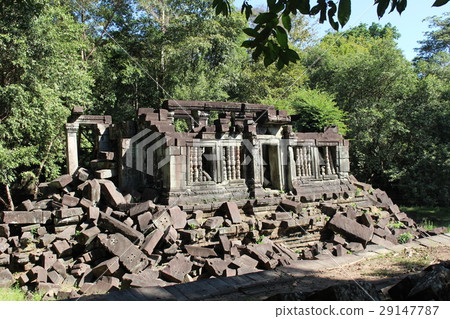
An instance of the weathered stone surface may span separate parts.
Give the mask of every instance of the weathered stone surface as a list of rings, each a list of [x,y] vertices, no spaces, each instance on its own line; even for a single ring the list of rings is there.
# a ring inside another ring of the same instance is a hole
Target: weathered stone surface
[[[215,276],[220,277],[225,275],[225,272],[228,267],[230,263],[230,261],[226,261],[222,259],[218,258],[211,258],[206,261],[205,267],[208,271],[210,273]]]
[[[334,215],[332,219],[329,221],[329,225],[337,232],[343,235],[352,237],[356,241],[361,242],[365,244],[371,240],[373,235],[373,229],[362,225],[351,219],[346,217],[339,213]]]
[[[76,216],[80,216],[84,214],[83,210],[79,207],[74,207],[76,208],[65,208],[58,210],[55,212],[55,216],[62,219]]]
[[[60,189],[65,187],[70,184],[73,180],[73,177],[70,175],[68,173],[57,178],[49,183],[49,187],[56,188]]]
[[[219,240],[221,244],[222,248],[226,254],[227,253],[230,252],[231,246],[231,242],[226,235],[220,235],[219,238]]]
[[[79,207],[80,205],[85,211],[89,211],[87,210],[95,204],[90,200],[83,197],[83,199],[82,197],[79,203]]]
[[[50,251],[45,251],[47,252],[43,252],[43,253],[40,257],[40,264],[44,269],[48,270],[52,267],[54,266],[54,265],[57,261],[57,256]]]
[[[170,281],[179,283],[184,281],[186,275],[191,271],[192,267],[192,262],[182,254],[177,254],[168,264],[162,271],[161,269],[161,275],[165,278]]]
[[[130,240],[123,235],[119,233],[115,233],[107,236],[105,234],[101,234],[98,236],[100,244],[108,251],[112,254],[118,257],[120,261],[125,268],[132,273],[137,273],[142,270],[148,265],[148,261],[144,254],[137,248],[133,244]]]
[[[345,245],[345,248],[353,252],[357,252],[362,251],[364,250],[364,246],[360,243],[356,242],[350,242]],[[375,238],[375,235],[374,236]]]
[[[427,231],[431,236],[436,235],[443,234],[447,232],[447,227],[438,227],[436,228],[435,228],[431,230]]]
[[[6,266],[10,264],[11,260],[11,256],[9,254],[1,253],[0,254],[0,266]]]
[[[401,301],[407,300],[408,296],[408,295],[411,290],[415,285],[423,274],[419,273],[420,274],[416,274],[410,275],[406,277],[392,287],[387,291],[392,300]]]
[[[35,266],[27,272],[27,274],[31,282],[37,282],[35,283],[43,282],[47,282],[47,276],[48,276],[47,272],[43,267],[39,266]]]
[[[13,276],[9,270],[7,269],[3,269],[5,270],[0,270],[0,288],[9,288],[15,281]]]
[[[8,225],[6,224],[0,224],[0,237],[4,237],[9,238],[10,236],[10,229]]]
[[[63,278],[65,278],[67,277],[67,273],[66,268],[63,263],[59,260],[58,260],[54,263],[53,264],[51,269],[53,269],[59,273]]]
[[[184,246],[188,254],[195,257],[205,257],[203,258],[212,257],[217,257],[217,253],[213,250],[215,249],[205,247],[190,245],[186,245]]]
[[[58,258],[63,258],[71,255],[72,253],[72,249],[68,242],[65,240],[60,240],[53,243],[53,247],[58,256]]]
[[[89,181],[88,182],[88,183],[84,189],[83,190],[83,196],[85,197],[94,203],[98,203],[100,201],[101,197],[101,186],[98,180],[94,179]]]
[[[6,211],[0,212],[0,222],[7,224],[46,224],[51,217],[51,211],[46,211],[36,210],[31,212],[25,211]]]
[[[69,240],[75,235],[76,231],[76,226],[78,225],[70,225],[68,226],[63,226],[60,228],[56,228],[55,226],[56,237],[57,239],[64,240]]]
[[[172,206],[169,210],[169,214],[171,218],[173,223],[173,227],[176,229],[183,229],[186,225],[187,214],[183,211],[177,206],[173,207]]]
[[[224,213],[226,217],[230,218],[233,224],[237,224],[242,222],[242,220],[239,209],[236,203],[234,202],[226,202],[220,207],[220,211]]]
[[[203,211],[201,210],[197,210],[192,213],[193,218],[197,220],[200,223],[203,218]]]
[[[347,255],[348,250],[344,248],[341,244],[339,244],[335,246],[335,252],[336,256],[343,256]]]
[[[371,242],[375,244],[380,245],[380,246],[388,248],[393,246],[394,245],[393,243],[378,236],[374,234],[372,239]]]
[[[167,244],[171,245],[175,243],[178,238],[178,232],[171,226],[169,227],[168,227],[164,233],[163,238],[164,242]]]
[[[448,301],[450,296],[449,286],[450,282],[450,269],[447,268],[441,265],[434,265],[424,271],[422,276],[418,279],[414,286],[408,293],[407,300],[427,300],[444,301]]]
[[[125,274],[122,278],[122,284],[121,289],[138,288],[158,286],[166,286],[168,283],[160,279],[158,279],[159,275],[159,271],[150,269],[146,269],[138,274]]]
[[[61,218],[55,218],[54,221],[55,226],[59,226],[72,225],[78,224],[81,220],[82,218],[83,217],[79,215],[77,216],[68,217],[64,218],[60,219]]]
[[[144,239],[144,235],[136,230],[124,224],[118,220],[101,212],[100,213],[98,224],[98,228],[105,229],[112,233],[121,233],[135,244],[140,245]]]
[[[113,276],[115,272],[119,270],[120,266],[119,259],[120,258],[116,256],[114,257],[102,262],[96,266],[92,269],[93,274],[98,278],[103,275],[108,276]]]
[[[59,273],[53,270],[53,271],[48,272],[48,281],[51,283],[59,285],[63,283],[64,279]]]
[[[155,213],[153,216],[153,224],[159,229],[163,231],[164,231],[173,224],[173,222],[171,218],[169,213],[166,211],[162,211]]]
[[[239,268],[249,268],[251,269],[256,268],[259,262],[258,260],[254,259],[247,255],[242,255],[231,262],[231,266],[232,265]]]
[[[158,229],[156,229],[146,237],[140,249],[148,255],[152,255],[153,251],[160,241],[164,234],[163,230]]]
[[[75,197],[65,194],[62,199],[62,204],[69,207],[73,207],[77,206],[80,200],[79,198]]]
[[[301,211],[302,207],[301,203],[294,201],[286,199],[283,199],[280,203],[280,205],[284,210],[299,214]]]
[[[108,204],[112,206],[112,207],[116,207],[120,205],[120,204],[124,204],[127,202],[126,201],[123,196],[116,188],[113,182],[108,180],[102,180],[98,182],[101,184],[101,192]]]
[[[132,207],[128,212],[129,216],[132,217],[139,215],[145,212],[149,212],[151,213],[155,211],[156,205],[150,200],[149,200]]]
[[[150,223],[152,219],[152,214],[149,212],[145,212],[139,215],[138,215],[137,219],[139,228],[138,228],[141,232],[145,232],[149,227]]]
[[[91,176],[91,173],[85,168],[83,168],[81,167],[77,169],[76,174],[75,174],[79,181],[84,182],[88,180]]]
[[[83,245],[89,245],[97,236],[101,232],[99,228],[97,227],[92,227],[80,232],[80,233],[78,237],[78,242]]]
[[[374,225],[373,221],[369,213],[367,212],[366,212],[359,217],[358,221],[363,225],[370,228],[371,227],[375,226]]]
[[[11,262],[14,264],[23,265],[27,264],[30,260],[30,255],[26,253],[17,251],[15,252],[13,252],[11,256]]]
[[[276,212],[272,214],[272,218],[277,221],[288,220],[292,219],[292,213],[288,212]]]
[[[209,230],[220,228],[224,221],[224,218],[220,216],[214,216],[216,217],[211,217],[207,219],[203,225],[203,227]]]
[[[98,207],[89,207],[88,210],[87,218],[92,221],[96,221],[95,222],[98,220],[100,213],[100,211]]]

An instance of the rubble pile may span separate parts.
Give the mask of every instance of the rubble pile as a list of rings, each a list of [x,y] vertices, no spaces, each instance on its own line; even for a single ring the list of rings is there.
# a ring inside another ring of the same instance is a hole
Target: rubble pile
[[[215,212],[192,211],[189,215],[177,206],[169,207],[155,204],[150,200],[132,203],[141,194],[122,194],[110,180],[94,179],[86,169],[79,169],[74,176],[64,175],[39,187],[42,197],[35,201],[27,200],[20,204],[15,211],[0,211],[0,287],[8,287],[16,282],[25,291],[36,290],[50,298],[75,298],[83,294],[105,293],[110,291],[132,287],[162,286],[216,276],[233,276],[263,269],[272,269],[280,265],[287,265],[299,258],[297,253],[256,233],[257,223],[254,217],[245,216],[234,202],[223,203]]]
[[[297,260],[317,258],[327,250],[337,256],[352,252],[356,253],[372,243],[387,246],[427,234],[393,204],[384,192],[377,190],[373,191],[365,184],[353,182],[361,191],[354,199],[301,203],[284,196],[242,201],[193,206],[173,206],[157,205],[141,193],[122,194],[111,180],[93,178],[88,170],[81,168],[73,175],[64,175],[39,187],[41,197],[36,201],[26,200],[14,211],[0,211],[0,287],[8,287],[16,283],[25,291],[38,291],[48,298],[75,298],[84,294],[95,294],[133,287],[163,286],[213,277],[238,275],[288,265]]]

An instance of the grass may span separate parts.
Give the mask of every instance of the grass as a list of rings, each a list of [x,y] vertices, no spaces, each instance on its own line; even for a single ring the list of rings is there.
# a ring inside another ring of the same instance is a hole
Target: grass
[[[26,293],[24,292],[20,289],[16,287],[12,287],[10,288],[0,288],[0,301],[41,301],[43,297],[42,295],[36,293],[32,294],[32,298],[31,299],[27,297]]]
[[[450,228],[450,207],[429,207],[418,206],[414,207],[401,207],[400,209],[405,212],[408,216],[412,218],[421,226],[428,230],[432,229],[436,227],[445,227]]]
[[[434,260],[433,256],[429,255],[425,250],[421,249],[411,249],[413,250],[406,251],[399,253],[392,253],[382,256],[380,256],[374,259],[380,260],[376,263],[379,265],[386,265],[387,267],[376,269],[368,273],[362,274],[366,276],[387,277],[392,277],[406,273],[416,272],[421,270],[431,264]]]

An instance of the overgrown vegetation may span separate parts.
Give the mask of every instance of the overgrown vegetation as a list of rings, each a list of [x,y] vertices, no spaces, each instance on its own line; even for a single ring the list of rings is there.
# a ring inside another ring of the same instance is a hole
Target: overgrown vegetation
[[[36,293],[27,295],[24,291],[17,287],[13,287],[9,288],[0,288],[0,301],[41,301],[43,296],[39,294]]]

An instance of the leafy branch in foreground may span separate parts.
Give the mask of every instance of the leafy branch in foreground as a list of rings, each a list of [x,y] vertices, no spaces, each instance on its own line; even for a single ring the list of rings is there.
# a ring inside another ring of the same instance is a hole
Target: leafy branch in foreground
[[[252,57],[255,61],[262,55],[264,58],[264,65],[267,66],[275,62],[278,69],[298,61],[299,57],[295,51],[289,48],[288,41],[288,33],[291,29],[291,15],[295,15],[299,13],[304,15],[319,16],[319,23],[323,23],[328,20],[333,29],[337,30],[348,22],[351,15],[351,0],[342,0],[338,1],[332,0],[317,0],[316,4],[311,0],[267,0],[268,11],[259,13],[253,21],[254,27],[242,30],[250,37],[250,40],[244,41],[242,46],[253,50]],[[397,11],[400,15],[406,8],[407,4],[407,0],[375,0],[374,5],[376,5],[378,17],[381,18],[390,7],[389,12]],[[229,15],[231,11],[230,0],[214,0],[212,4],[217,14]],[[241,11],[245,16],[248,21],[252,15],[252,7],[247,0],[244,0]],[[437,7],[447,4],[450,0],[435,0],[432,6]]]

